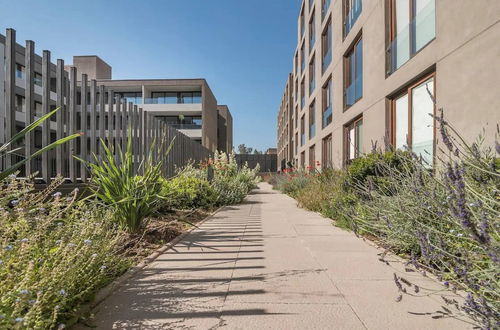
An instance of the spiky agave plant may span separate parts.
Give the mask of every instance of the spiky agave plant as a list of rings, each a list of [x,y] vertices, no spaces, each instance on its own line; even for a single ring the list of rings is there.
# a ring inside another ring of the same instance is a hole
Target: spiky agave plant
[[[153,163],[152,152],[140,163],[139,168],[144,175],[139,176],[134,173],[134,168],[131,133],[129,134],[125,153],[118,147],[116,151],[118,155],[117,160],[113,151],[101,139],[101,144],[105,153],[102,158],[94,154],[94,162],[86,162],[91,171],[91,189],[94,195],[101,202],[114,208],[115,219],[123,229],[131,232],[139,230],[144,219],[154,214],[161,206],[163,202],[161,181],[162,175],[162,161]],[[167,155],[173,144],[173,140],[168,148]],[[152,141],[151,150],[157,142]]]

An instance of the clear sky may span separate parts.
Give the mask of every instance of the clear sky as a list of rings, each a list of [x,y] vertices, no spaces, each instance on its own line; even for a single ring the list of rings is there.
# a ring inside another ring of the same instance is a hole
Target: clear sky
[[[245,144],[262,150],[276,146],[276,118],[287,75],[291,71],[293,54],[296,44],[297,18],[300,4],[299,0],[65,0],[0,0],[0,33],[5,35],[5,27],[16,28],[18,43],[23,44],[27,38],[36,42],[36,52],[40,54],[43,49],[52,50],[52,59],[63,58],[68,65],[72,62],[72,56],[96,54],[113,67],[113,79],[168,78],[206,78],[219,103],[229,105],[234,121],[234,145]]]

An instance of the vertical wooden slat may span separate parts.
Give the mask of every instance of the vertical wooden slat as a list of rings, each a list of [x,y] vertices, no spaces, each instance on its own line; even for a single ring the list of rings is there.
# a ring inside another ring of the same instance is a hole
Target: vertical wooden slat
[[[121,147],[124,152],[125,152],[127,145],[127,117],[128,113],[127,102],[125,98],[123,98],[121,104],[122,104],[121,109],[122,107],[121,118]]]
[[[60,139],[64,137],[64,124],[63,120],[64,106],[64,90],[63,92],[64,84],[64,62],[61,58],[57,60],[56,77],[56,107],[60,109],[56,112],[56,139]],[[63,149],[61,145],[56,148],[56,171],[57,175],[63,175]]]
[[[120,139],[121,135],[121,97],[117,96],[115,99],[115,103],[116,107],[115,112],[115,128],[114,132],[115,144],[115,159],[118,163],[119,162],[118,153],[118,151],[121,147],[121,143]]]
[[[113,149],[114,148],[114,144],[113,140],[114,136],[114,98],[115,100],[114,91],[109,89],[108,94],[108,110],[107,114],[108,124],[106,133],[107,137],[106,141],[108,148]]]
[[[81,103],[80,107],[81,125],[81,130],[84,134],[81,139],[81,153],[80,158],[83,160],[88,160],[88,147],[87,143],[88,135],[88,110],[87,106],[88,100],[88,78],[87,74],[81,74]],[[85,162],[81,162],[81,179],[85,184],[87,181],[87,170]]]
[[[96,154],[96,146],[97,138],[96,140],[97,108],[97,99],[96,95],[97,83],[95,79],[92,79],[90,83],[90,151],[92,155],[89,159],[91,162],[94,158],[92,156]]]
[[[50,51],[44,49],[42,59],[42,107],[44,115],[50,113]],[[42,177],[45,183],[49,183],[51,179],[52,170],[51,172],[52,165],[49,158],[49,152],[42,153]],[[50,119],[42,122],[42,148],[50,144],[50,124],[51,122]]]
[[[33,41],[26,41],[25,58],[25,102],[26,106],[25,115],[25,127],[34,122],[35,111],[34,102],[34,67],[35,49],[35,45]],[[34,132],[27,132],[25,139],[25,157],[27,158],[34,153]],[[33,173],[33,161],[28,161],[25,165],[25,172],[27,177]]]
[[[98,152],[100,156],[100,159],[102,159],[103,153],[103,149],[101,144],[101,140],[105,142],[105,119],[106,113],[105,104],[106,100],[105,93],[105,89],[104,85],[100,85],[99,88],[99,138],[97,142],[98,146]]]
[[[16,133],[16,125],[15,127],[16,119],[16,101],[15,96],[16,78],[15,74],[16,70],[16,31],[13,29],[7,29],[6,33],[5,50],[5,128],[5,142],[9,141]],[[5,156],[5,167],[8,168],[14,163],[13,155],[9,154]]]
[[[139,108],[139,136],[138,134],[139,140],[139,152],[138,159],[139,165],[141,164],[144,158],[145,153],[145,149],[144,146],[146,142],[145,140],[144,127],[144,113],[142,108]]]
[[[77,82],[77,69],[74,67],[70,67],[69,80],[69,104],[68,108],[69,114],[69,134],[71,135],[76,133],[76,111],[77,113],[76,104]],[[77,165],[76,161],[73,156],[76,155],[76,143],[77,141],[73,139],[69,141],[69,177],[71,182],[75,183],[77,174]],[[81,143],[82,138],[80,137],[79,139]]]
[[[134,172],[137,176],[138,172],[138,167],[139,145],[139,121],[138,106],[134,104],[133,109],[132,123],[133,131],[133,144],[134,166]]]

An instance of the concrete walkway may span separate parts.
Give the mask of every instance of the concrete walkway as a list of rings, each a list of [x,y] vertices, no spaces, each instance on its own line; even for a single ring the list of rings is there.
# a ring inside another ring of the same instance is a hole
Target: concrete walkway
[[[400,272],[405,267],[397,261],[388,265],[379,261],[379,250],[350,233],[332,226],[329,220],[318,215],[298,208],[294,200],[272,190],[268,184],[264,183],[242,205],[227,207],[134,277],[98,307],[95,322],[97,329],[370,329],[455,329],[472,328],[469,324],[452,318],[433,318],[443,305],[439,295],[430,295],[426,288],[443,289],[435,282],[416,273]],[[398,293],[392,277],[395,272],[418,284],[422,297],[403,296],[402,302],[396,302]]]

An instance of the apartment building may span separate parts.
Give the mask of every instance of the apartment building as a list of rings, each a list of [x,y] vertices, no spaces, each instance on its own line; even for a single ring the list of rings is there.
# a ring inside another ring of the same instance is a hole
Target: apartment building
[[[192,139],[200,143],[211,151],[219,150],[226,151],[232,151],[232,119],[229,109],[226,105],[219,106],[215,97],[205,79],[143,79],[113,80],[111,76],[112,68],[96,55],[89,56],[74,56],[73,64],[79,72],[86,73],[90,79],[96,79],[98,85],[103,85],[129,102],[140,105],[142,109],[167,123]]]
[[[409,147],[431,164],[442,144],[435,122],[430,114],[438,114],[440,109],[444,109],[444,117],[468,140],[473,140],[485,129],[486,143],[492,145],[497,124],[500,120],[500,42],[500,1],[494,0],[303,0],[299,14],[297,30],[298,42],[293,58],[293,71],[287,79],[278,118],[278,161],[281,168],[289,162],[297,166],[316,166],[318,161],[322,167],[342,167],[363,153],[370,152],[373,146],[383,147],[385,140],[397,148]]]

